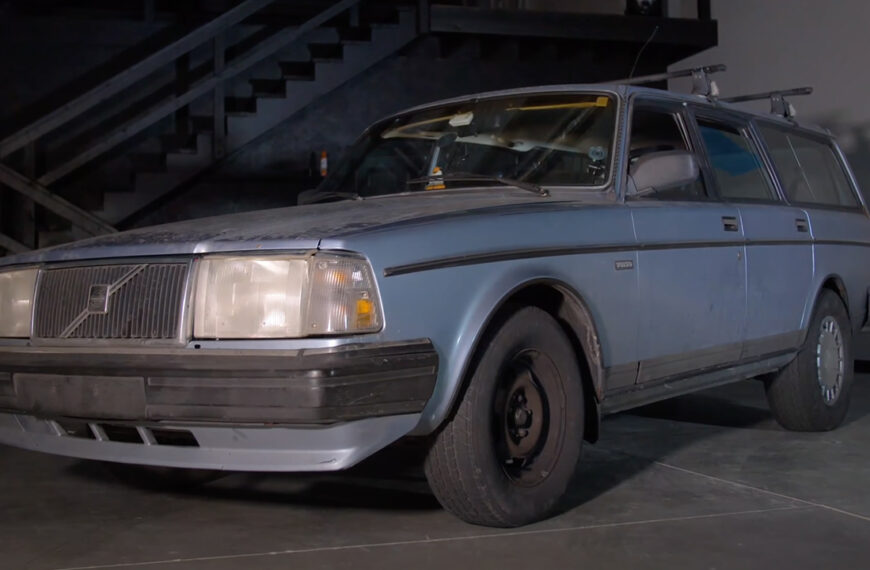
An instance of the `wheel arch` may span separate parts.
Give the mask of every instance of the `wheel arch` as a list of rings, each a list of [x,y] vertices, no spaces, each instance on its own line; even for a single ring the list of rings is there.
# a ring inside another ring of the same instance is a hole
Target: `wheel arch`
[[[585,411],[584,439],[594,443],[598,438],[600,419],[599,403],[603,395],[605,377],[600,338],[592,313],[582,295],[565,282],[554,278],[538,278],[525,281],[517,285],[500,298],[477,331],[468,356],[463,364],[461,375],[462,380],[450,406],[452,412],[468,385],[475,360],[480,357],[484,338],[509,316],[521,307],[534,306],[547,312],[559,323],[573,345],[582,374]]]
[[[805,311],[803,318],[802,328],[804,331],[803,337],[805,342],[808,332],[809,326],[820,297],[823,291],[828,290],[832,292],[838,296],[843,304],[851,321],[853,317],[850,306],[848,293],[843,278],[835,273],[829,274],[819,281],[819,285],[814,296],[809,299]],[[851,322],[853,331],[860,327],[860,323]]]

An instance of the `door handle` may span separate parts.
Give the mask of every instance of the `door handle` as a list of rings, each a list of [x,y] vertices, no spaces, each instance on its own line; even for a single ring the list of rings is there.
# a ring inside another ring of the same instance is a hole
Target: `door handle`
[[[724,231],[735,232],[739,231],[739,225],[736,217],[728,216],[723,216],[722,220]]]
[[[799,218],[795,220],[797,232],[808,233],[809,229],[808,223],[806,219]]]

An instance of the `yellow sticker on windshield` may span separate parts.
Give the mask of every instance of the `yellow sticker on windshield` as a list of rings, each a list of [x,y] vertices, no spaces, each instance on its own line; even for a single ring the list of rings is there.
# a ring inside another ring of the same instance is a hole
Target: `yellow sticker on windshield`
[[[581,109],[599,107],[607,107],[609,103],[609,97],[605,96],[601,96],[594,101],[590,101],[567,103],[543,105],[539,105],[516,107],[510,107],[506,110],[514,111],[513,110],[529,111],[546,110],[569,109]]]

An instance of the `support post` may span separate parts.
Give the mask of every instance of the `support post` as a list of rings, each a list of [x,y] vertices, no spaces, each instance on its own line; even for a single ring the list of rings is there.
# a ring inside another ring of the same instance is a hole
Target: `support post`
[[[155,4],[155,0],[144,0],[143,13],[143,17],[144,21],[150,23],[155,20],[156,13]]]
[[[176,96],[184,95],[189,89],[190,84],[189,71],[189,66],[190,58],[189,54],[185,53],[176,60],[175,67],[175,73],[176,77],[175,84],[175,92]],[[189,107],[186,105],[176,110],[174,119],[175,125],[175,132],[178,134],[185,134],[189,132]]]
[[[37,225],[37,211],[35,202],[17,192],[13,199],[13,203],[18,213],[13,230],[13,235],[28,247],[34,248],[39,247]],[[23,148],[23,162],[24,174],[32,179],[36,178],[39,166],[39,159],[36,141],[32,141]]]
[[[217,160],[223,158],[226,152],[226,134],[225,91],[225,85],[223,81],[219,81],[215,86],[213,93],[213,157]],[[225,51],[226,47],[225,34],[218,34],[214,39],[214,73],[215,77],[219,77],[224,70],[225,66]]]
[[[708,21],[712,20],[711,5],[711,0],[698,0],[697,5],[698,19],[704,21]]]
[[[430,20],[431,16],[430,7],[430,0],[418,0],[418,31],[422,34],[427,34],[430,30]]]

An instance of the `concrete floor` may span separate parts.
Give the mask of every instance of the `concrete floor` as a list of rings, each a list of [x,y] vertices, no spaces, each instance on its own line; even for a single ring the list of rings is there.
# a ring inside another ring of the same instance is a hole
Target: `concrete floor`
[[[585,449],[586,478],[573,499],[577,506],[560,517],[523,529],[503,531],[466,525],[440,509],[414,467],[389,480],[397,451],[382,457],[351,474],[318,478],[276,475],[233,475],[193,492],[155,492],[114,480],[97,465],[0,447],[0,569],[105,568],[187,570],[214,569],[471,568],[527,569],[565,568],[796,569],[870,568],[870,374],[859,375],[849,420],[839,431],[821,434],[785,433],[770,417],[760,384],[749,382],[681,398],[610,418],[604,423],[602,441]]]

